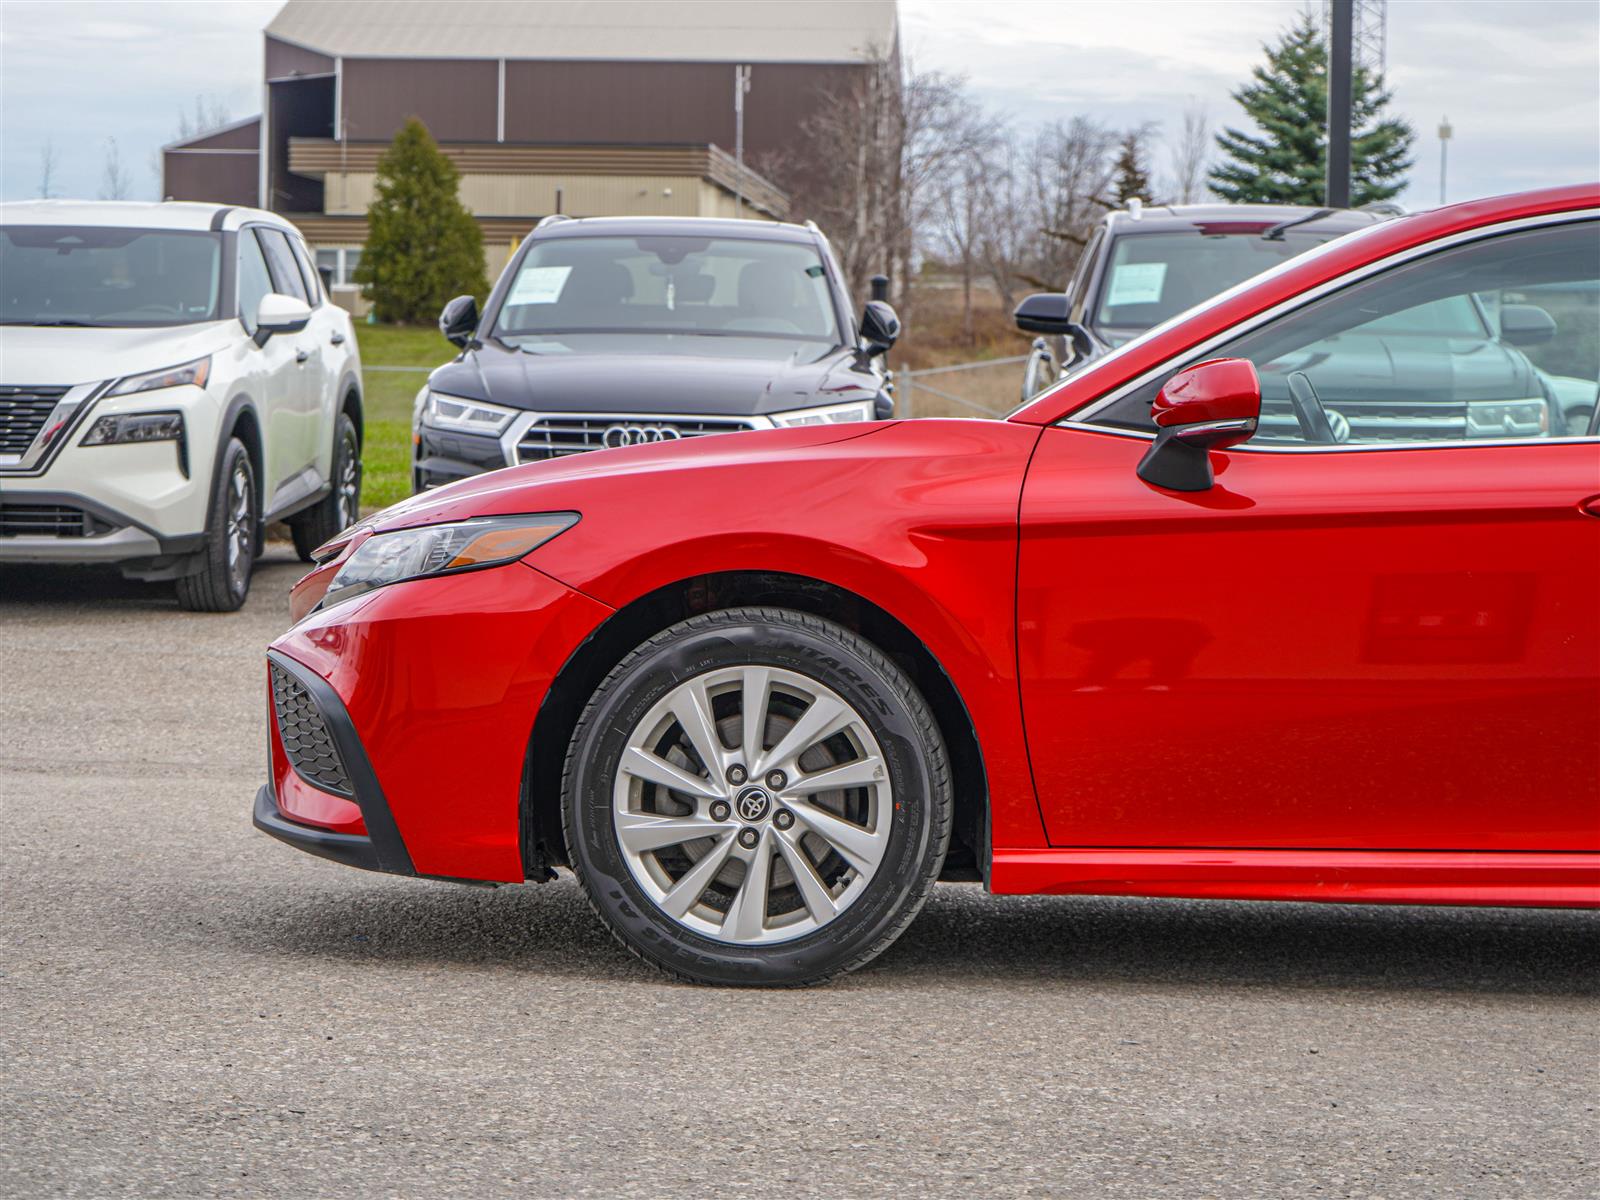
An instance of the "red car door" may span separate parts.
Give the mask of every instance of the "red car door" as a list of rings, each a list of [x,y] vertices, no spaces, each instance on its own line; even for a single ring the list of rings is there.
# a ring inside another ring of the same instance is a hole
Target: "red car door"
[[[1051,844],[1062,846],[1530,850],[1600,850],[1600,520],[1584,510],[1600,493],[1600,442],[1556,436],[1530,355],[1558,350],[1580,364],[1593,318],[1579,297],[1600,273],[1600,241],[1594,221],[1502,234],[1392,268],[1206,349],[1205,356],[1249,357],[1259,369],[1264,404],[1257,441],[1213,456],[1217,481],[1208,491],[1174,492],[1144,484],[1134,470],[1150,441],[1135,428],[1159,380],[1097,406],[1086,422],[1044,430],[1022,497],[1018,606],[1019,672],[1031,762]],[[1292,375],[1313,386],[1327,420],[1301,420],[1285,400]],[[1528,311],[1537,297],[1563,316]]]
[[[1600,489],[1600,455],[1592,442],[1317,454],[1229,453],[1211,491],[1186,495],[1147,488],[1133,473],[1147,441],[1080,429],[1046,429],[1023,489],[1018,597],[1019,663],[1030,757],[1051,843],[1059,846],[1600,850],[1600,521],[1580,510]]]

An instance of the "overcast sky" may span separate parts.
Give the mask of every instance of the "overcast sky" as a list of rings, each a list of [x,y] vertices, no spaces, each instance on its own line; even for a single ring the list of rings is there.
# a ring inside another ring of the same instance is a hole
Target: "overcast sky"
[[[56,194],[94,197],[101,189],[108,139],[114,138],[138,196],[156,196],[155,151],[175,134],[179,113],[202,94],[240,118],[260,110],[261,29],[279,6],[277,0],[177,3],[0,0],[0,194],[11,200],[38,194],[42,145],[54,144]],[[905,44],[918,68],[964,73],[984,100],[1022,124],[1085,113],[1122,127],[1154,122],[1173,130],[1191,97],[1205,106],[1215,126],[1240,120],[1230,95],[1261,57],[1261,43],[1273,40],[1303,6],[1295,0],[1082,3],[1058,0],[901,0]],[[1456,132],[1450,147],[1449,199],[1456,200],[1533,186],[1600,179],[1600,0],[1390,0],[1388,62],[1396,109],[1418,128],[1417,162],[1405,203],[1416,208],[1436,204],[1439,185],[1438,121],[1447,114]],[[1154,166],[1164,168],[1165,151],[1157,146]]]

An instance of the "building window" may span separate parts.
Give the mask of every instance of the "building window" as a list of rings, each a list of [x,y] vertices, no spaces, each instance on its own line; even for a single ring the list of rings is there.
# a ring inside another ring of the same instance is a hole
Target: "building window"
[[[358,248],[320,248],[315,251],[317,269],[323,280],[326,288],[331,289],[338,287],[349,288],[356,286],[354,276],[363,252]]]

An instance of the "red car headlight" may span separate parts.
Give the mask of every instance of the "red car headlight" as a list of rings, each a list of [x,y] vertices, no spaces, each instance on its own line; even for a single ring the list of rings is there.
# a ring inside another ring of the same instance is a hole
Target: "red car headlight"
[[[407,580],[501,565],[521,558],[578,522],[577,513],[551,513],[477,518],[461,522],[416,527],[368,536],[340,566],[327,586],[320,608],[386,585]]]

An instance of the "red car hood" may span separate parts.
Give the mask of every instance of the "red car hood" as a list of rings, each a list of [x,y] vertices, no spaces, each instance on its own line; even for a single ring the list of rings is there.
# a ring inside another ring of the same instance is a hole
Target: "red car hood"
[[[894,424],[876,421],[839,425],[751,431],[590,452],[489,472],[411,497],[367,519],[352,530],[381,532],[478,516],[558,510],[572,507],[570,485],[597,478],[643,474],[657,475],[669,495],[675,472],[736,465],[747,467],[765,461],[789,460],[806,450],[866,436]]]

